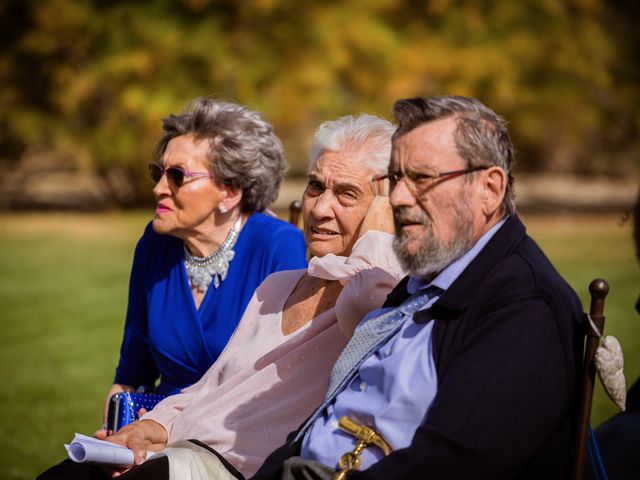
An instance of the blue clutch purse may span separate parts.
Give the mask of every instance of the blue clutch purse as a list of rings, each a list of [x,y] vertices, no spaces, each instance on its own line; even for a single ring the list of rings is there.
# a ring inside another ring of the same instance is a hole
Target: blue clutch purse
[[[140,408],[144,408],[148,411],[152,410],[166,395],[153,393],[131,392],[121,392],[113,395],[110,400],[109,405],[107,419],[107,430],[115,432],[122,427],[138,419],[138,412]]]

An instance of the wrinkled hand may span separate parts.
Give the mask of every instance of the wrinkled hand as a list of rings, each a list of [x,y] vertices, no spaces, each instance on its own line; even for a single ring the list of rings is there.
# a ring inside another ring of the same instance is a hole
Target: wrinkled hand
[[[102,470],[109,476],[113,478],[117,477],[121,475],[130,469],[130,467],[121,467],[123,468],[101,466]],[[107,440],[107,437],[113,433],[104,429],[101,429],[94,432],[94,437],[100,440]]]
[[[97,430],[93,433],[93,437],[101,440],[105,440],[107,436],[108,436],[114,433],[113,432],[104,428],[102,428]]]
[[[147,456],[147,451],[156,452],[165,448],[168,440],[168,436],[164,427],[160,424],[152,420],[139,420],[123,427],[111,436],[107,436],[103,429],[96,432],[96,438],[125,446],[134,452],[134,465],[138,465],[144,462]],[[114,468],[106,470],[111,477],[116,477],[130,469],[128,468]]]
[[[390,185],[388,177],[382,179],[374,177],[372,180],[372,185],[375,196],[384,196],[388,197],[390,193]]]
[[[377,195],[372,201],[362,223],[359,236],[361,237],[368,231],[373,230],[385,232],[393,234],[395,232],[393,218],[392,209],[387,196],[383,196]]]

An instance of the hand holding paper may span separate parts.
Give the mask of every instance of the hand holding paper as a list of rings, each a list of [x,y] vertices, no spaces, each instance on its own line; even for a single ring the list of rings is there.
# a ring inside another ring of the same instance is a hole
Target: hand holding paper
[[[168,435],[163,426],[151,420],[140,420],[132,423],[124,427],[110,437],[110,441],[103,440],[76,433],[72,443],[65,446],[69,456],[74,462],[92,462],[116,468],[127,468],[143,462],[156,452],[161,450],[167,445]]]
[[[69,458],[77,463],[90,462],[117,467],[127,467],[134,465],[134,454],[132,450],[126,447],[110,442],[93,438],[82,434],[76,433],[74,438],[71,444],[65,445]],[[148,452],[149,456],[155,452]]]

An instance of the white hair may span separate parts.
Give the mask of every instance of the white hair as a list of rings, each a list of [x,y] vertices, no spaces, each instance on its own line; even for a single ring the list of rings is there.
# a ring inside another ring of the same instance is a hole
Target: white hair
[[[391,138],[396,128],[391,122],[370,114],[362,113],[356,116],[350,115],[344,116],[332,121],[328,121],[321,124],[314,134],[312,146],[309,156],[309,169],[311,169],[320,155],[327,150],[339,152],[349,149],[366,150],[366,166],[371,169],[374,174],[387,174],[391,152]]]

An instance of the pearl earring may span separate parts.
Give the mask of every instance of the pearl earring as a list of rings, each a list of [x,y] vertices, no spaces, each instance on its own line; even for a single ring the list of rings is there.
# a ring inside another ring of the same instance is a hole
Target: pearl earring
[[[218,209],[220,213],[224,214],[228,212],[228,209],[225,204],[221,203],[218,205]]]

